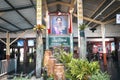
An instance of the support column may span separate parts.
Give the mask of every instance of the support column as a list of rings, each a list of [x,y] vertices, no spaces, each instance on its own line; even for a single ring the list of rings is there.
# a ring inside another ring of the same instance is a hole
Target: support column
[[[42,60],[43,58],[43,44],[42,35],[42,31],[41,30],[37,30],[36,33],[36,78],[40,78],[41,76]],[[36,15],[37,21],[37,26],[43,25],[42,24],[42,0],[37,0],[36,5],[37,3],[37,10],[35,11],[37,11]]]
[[[10,37],[8,32],[7,31],[6,38],[6,42],[7,40],[6,45],[6,59],[9,60],[10,58]]]
[[[47,31],[51,30],[49,28],[49,17],[48,13],[50,13],[48,11],[47,0],[43,0],[44,7],[46,12],[46,14],[44,18],[44,20],[46,23],[46,50],[50,49],[49,48],[48,44],[49,44],[48,38],[50,36],[48,34],[50,33]]]
[[[103,23],[101,26],[102,39],[103,52],[103,56],[104,66],[107,66],[107,59],[106,52],[105,39],[105,25]]]
[[[82,0],[77,0],[77,14],[78,18],[77,16],[78,20],[78,42],[79,56],[80,58],[85,59],[86,57],[86,39],[85,41],[86,38],[80,36],[80,32],[79,25],[82,24],[83,24],[83,4]]]
[[[36,40],[36,77],[39,78],[41,77],[41,70],[42,66],[43,54],[43,46],[42,33],[41,31],[37,31]]]
[[[48,36],[49,38],[48,34],[49,24],[49,18],[48,11],[46,11],[46,21],[45,19],[46,23],[46,27],[47,25],[46,32],[46,50],[50,49],[49,48],[48,44],[49,46]]]
[[[25,39],[24,42],[24,61],[22,61],[26,64],[28,62],[27,57],[28,46],[27,39]]]
[[[70,36],[70,52],[73,53],[73,32],[72,19],[72,13],[70,13],[70,32],[69,30]]]
[[[73,34],[71,32],[70,37],[70,52],[73,53]]]
[[[19,67],[20,64],[20,56],[21,52],[20,54],[20,48],[18,46],[17,51],[18,49],[17,58],[17,63]]]
[[[114,38],[115,44],[115,60],[118,61],[118,56],[119,44],[119,38],[114,37],[116,38]]]

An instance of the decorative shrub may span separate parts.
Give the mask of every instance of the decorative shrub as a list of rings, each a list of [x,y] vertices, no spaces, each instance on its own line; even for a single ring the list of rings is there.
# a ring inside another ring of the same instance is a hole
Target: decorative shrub
[[[57,60],[60,62],[64,64],[65,68],[65,75],[68,80],[105,80],[109,80],[109,75],[106,73],[102,73],[100,70],[99,62],[97,61],[89,62],[88,60],[78,59],[74,59],[72,55],[73,54],[67,53],[63,50],[60,50],[60,54],[56,55]],[[97,76],[99,76],[98,79],[97,78]],[[104,77],[105,79],[102,78]]]
[[[98,72],[98,73],[91,76],[90,80],[110,80],[110,75],[107,74],[107,72],[100,72],[102,71]]]

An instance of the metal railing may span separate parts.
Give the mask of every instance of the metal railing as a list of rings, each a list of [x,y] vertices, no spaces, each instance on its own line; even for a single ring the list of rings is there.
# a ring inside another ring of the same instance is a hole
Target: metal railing
[[[6,60],[0,60],[0,76],[1,76],[8,73],[12,71],[15,71],[16,69],[16,65],[15,65],[17,60],[16,59],[12,59],[8,60],[4,59]]]

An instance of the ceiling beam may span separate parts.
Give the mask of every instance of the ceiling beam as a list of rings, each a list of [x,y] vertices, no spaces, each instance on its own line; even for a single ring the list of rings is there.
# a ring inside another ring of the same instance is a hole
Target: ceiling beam
[[[114,19],[109,20],[105,22],[102,23],[104,24],[108,24],[113,22],[117,19],[114,18]]]
[[[0,18],[0,19],[6,22],[16,28],[21,30],[22,29],[9,21],[1,17]]]
[[[48,7],[53,6],[58,4],[70,7],[71,5],[68,3],[60,1],[56,1],[51,3],[50,4],[49,2]]]
[[[103,3],[104,4],[106,0],[105,0],[101,2],[98,6],[92,13],[90,16],[89,15],[87,16],[91,17],[101,8],[102,5],[103,7]],[[87,1],[91,2],[89,0]],[[88,23],[87,21],[86,23]]]
[[[101,9],[103,10],[92,19],[95,19],[100,15],[107,9],[116,1],[114,0],[113,0],[103,9]],[[92,23],[90,22],[86,25],[90,25]]]
[[[6,31],[0,28],[0,32],[6,32]]]
[[[105,25],[111,23],[115,21],[115,17],[114,19],[112,19],[102,23],[103,24]],[[98,24],[95,24],[95,26],[94,24],[92,28],[94,28],[98,26]]]
[[[48,11],[48,6],[46,0],[44,0],[44,6],[46,11]]]
[[[110,14],[107,14],[104,18],[104,19],[108,17],[118,10],[119,8],[120,10],[120,7],[117,8],[112,11],[108,13]],[[103,21],[103,20],[102,19],[102,21]]]
[[[24,9],[33,8],[35,6],[31,5],[26,5],[28,6],[24,6],[13,9],[9,8],[11,9],[1,9],[0,12],[4,12],[13,11],[16,9],[16,10],[20,10]]]
[[[106,15],[101,21],[102,22],[103,21],[108,17],[118,10],[120,9],[120,7],[119,7],[114,10],[110,12],[108,12],[110,13]],[[92,26],[95,27],[98,25],[96,24],[94,25]],[[110,23],[108,22],[110,21],[106,21],[106,24]],[[105,23],[104,21],[103,23]],[[113,21],[114,21],[114,20],[113,19]]]
[[[71,5],[68,3],[59,1],[58,4],[70,7]]]
[[[83,17],[84,20],[92,22],[99,24],[104,24],[100,21],[98,21],[87,17]],[[77,14],[72,14],[76,17],[77,17]]]
[[[101,2],[96,9],[90,16],[91,17],[96,13],[105,2],[107,0],[105,0]],[[89,1],[90,0],[88,0],[88,1]]]
[[[30,30],[31,29],[32,30],[34,28],[27,28],[23,30],[19,30],[11,31],[11,33],[22,32],[20,31]]]
[[[85,8],[84,6],[84,9],[89,10],[91,12],[95,11],[89,8]]]
[[[97,20],[92,19],[87,17],[83,17],[84,20],[90,21],[98,24],[102,24],[102,22]]]
[[[76,4],[77,0],[72,0],[70,4],[71,5],[69,9],[69,12],[72,13],[73,13],[74,9],[74,5]]]
[[[36,11],[36,8],[33,2],[33,0],[30,0],[30,1]]]
[[[16,11],[15,7],[7,0],[4,1],[13,8],[24,20],[33,27],[34,25],[27,19],[17,10]]]
[[[8,32],[12,30],[10,30],[4,27],[0,26],[0,30],[7,32],[8,30]]]
[[[56,1],[55,2],[49,3],[48,6],[49,7],[56,5],[60,2]]]

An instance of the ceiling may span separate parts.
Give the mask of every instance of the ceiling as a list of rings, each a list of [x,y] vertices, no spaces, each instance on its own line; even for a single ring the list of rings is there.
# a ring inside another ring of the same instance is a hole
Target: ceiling
[[[6,31],[14,33],[12,32],[15,32],[22,31],[30,29],[32,29],[36,23],[36,0],[0,0],[0,32],[6,32]],[[94,28],[98,26],[99,26],[99,22],[110,23],[108,22],[113,22],[114,25],[115,21],[116,14],[120,13],[120,1],[118,0],[83,0],[83,9],[84,23],[88,25],[90,26],[88,27]],[[74,9],[73,14],[73,22],[77,23],[77,8],[76,1],[78,0],[43,0],[43,13],[42,13],[44,18],[45,14],[45,12],[46,10],[51,13],[56,12],[63,12],[67,13],[68,12],[72,9]],[[44,24],[44,19],[43,22]]]

